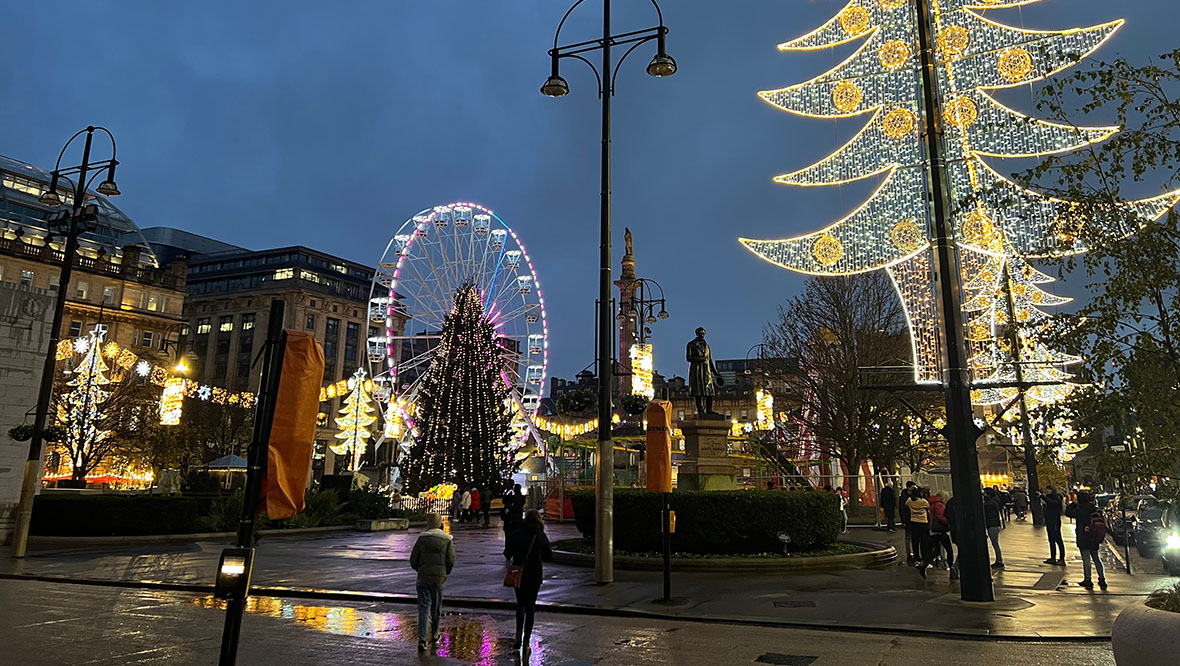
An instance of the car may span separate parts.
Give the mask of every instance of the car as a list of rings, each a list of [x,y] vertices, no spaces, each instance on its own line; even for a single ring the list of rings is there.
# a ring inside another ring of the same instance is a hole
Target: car
[[[1165,573],[1172,576],[1180,576],[1180,507],[1170,503],[1165,509],[1158,532],[1157,540],[1160,545],[1161,562]]]
[[[1147,499],[1156,500],[1152,495],[1137,495],[1132,497],[1121,496],[1109,502],[1107,512],[1108,531],[1115,543],[1121,546],[1135,543],[1136,510],[1142,501]]]
[[[1154,557],[1160,552],[1168,533],[1164,525],[1164,517],[1169,504],[1160,502],[1153,497],[1141,499],[1136,508],[1133,532],[1133,540],[1137,551],[1141,557]]]

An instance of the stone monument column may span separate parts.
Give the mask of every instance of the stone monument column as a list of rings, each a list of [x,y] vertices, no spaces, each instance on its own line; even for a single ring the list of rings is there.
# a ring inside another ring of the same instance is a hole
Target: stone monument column
[[[679,467],[678,480],[678,488],[682,490],[737,490],[735,466],[728,460],[728,443],[727,439],[731,426],[730,422],[720,419],[700,419],[693,421],[685,421],[681,423],[681,429],[685,439],[685,458]]]

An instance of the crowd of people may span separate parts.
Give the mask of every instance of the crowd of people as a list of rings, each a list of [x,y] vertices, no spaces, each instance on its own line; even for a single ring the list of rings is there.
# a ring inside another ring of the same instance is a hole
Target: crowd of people
[[[1002,571],[1005,567],[1000,540],[1001,532],[1011,520],[1025,521],[1032,501],[1039,502],[1044,518],[1050,555],[1043,563],[1059,566],[1065,566],[1065,550],[1061,527],[1062,515],[1075,520],[1075,543],[1082,557],[1084,579],[1077,584],[1087,589],[1094,588],[1092,575],[1096,572],[1098,587],[1107,589],[1103,566],[1097,552],[1106,535],[1105,517],[1095,505],[1093,496],[1086,492],[1070,493],[1069,498],[1063,495],[1052,485],[1048,485],[1031,499],[1023,489],[1005,490],[995,486],[984,489],[983,510],[986,531],[994,556],[993,569]],[[909,480],[899,492],[888,479],[879,494],[879,502],[885,517],[886,529],[894,533],[899,522],[904,532],[904,547],[908,561],[924,578],[931,567],[948,569],[951,581],[958,578],[955,556],[955,520],[954,499],[945,491],[932,492]]]
[[[505,585],[513,588],[516,600],[516,626],[514,649],[528,652],[534,622],[536,603],[543,577],[543,562],[552,561],[552,552],[540,513],[535,510],[525,512],[526,500],[520,485],[516,485],[502,496],[501,518],[505,535],[504,555],[511,574],[505,579]],[[441,605],[446,582],[454,567],[456,556],[452,535],[443,529],[442,516],[429,513],[424,531],[420,533],[411,552],[410,565],[417,572],[418,620],[418,650],[423,653],[440,640]],[[489,489],[472,488],[454,492],[451,520],[460,523],[478,522],[482,516],[483,526],[488,526],[493,496]]]

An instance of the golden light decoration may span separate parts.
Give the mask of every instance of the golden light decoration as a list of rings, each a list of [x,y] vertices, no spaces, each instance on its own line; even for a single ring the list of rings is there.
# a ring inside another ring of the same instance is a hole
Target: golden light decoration
[[[181,377],[171,377],[166,379],[162,390],[159,410],[160,414],[160,421],[162,425],[179,425],[182,416],[185,384],[186,380]]]
[[[760,388],[755,392],[756,414],[756,425],[759,430],[770,430],[774,425],[774,401],[773,394],[769,391]]]
[[[950,25],[939,31],[936,40],[937,50],[944,60],[954,60],[960,57],[967,49],[970,39],[968,31],[964,27],[957,25]]]
[[[890,231],[890,240],[896,248],[904,252],[908,252],[916,249],[922,245],[925,235],[921,227],[912,219],[898,221]]]
[[[833,89],[832,95],[833,103],[838,110],[845,113],[851,112],[857,108],[863,98],[863,94],[860,88],[855,84],[849,81],[840,81]]]
[[[633,344],[629,351],[631,363],[632,381],[632,394],[642,396],[650,399],[654,397],[655,391],[653,381],[653,369],[654,371],[652,348],[652,344]]]
[[[871,20],[871,16],[868,10],[862,7],[855,5],[851,5],[842,11],[839,15],[839,21],[842,27],[849,35],[856,36],[861,34],[869,27]]]
[[[1015,82],[1025,79],[1033,70],[1033,61],[1028,51],[1022,48],[1013,47],[1005,50],[998,56],[997,65],[999,73],[1008,81]]]
[[[817,238],[813,246],[812,252],[816,261],[825,266],[829,266],[836,263],[843,257],[844,251],[843,247],[839,240],[830,234],[823,234]]]
[[[879,7],[884,10],[889,11],[899,8],[907,4],[910,0],[878,0]]]
[[[978,110],[974,102],[966,97],[957,97],[950,100],[944,109],[944,119],[947,124],[963,129],[969,128],[977,122],[978,114]]]
[[[897,108],[888,112],[882,121],[882,130],[888,137],[896,140],[900,140],[913,134],[917,125],[917,115],[908,108]]]
[[[982,247],[989,248],[997,241],[995,228],[990,219],[982,212],[975,210],[968,214],[962,228],[962,234],[965,239]]]
[[[910,59],[911,53],[910,48],[908,44],[901,40],[888,40],[879,48],[878,55],[881,65],[890,71],[896,70],[903,66]]]

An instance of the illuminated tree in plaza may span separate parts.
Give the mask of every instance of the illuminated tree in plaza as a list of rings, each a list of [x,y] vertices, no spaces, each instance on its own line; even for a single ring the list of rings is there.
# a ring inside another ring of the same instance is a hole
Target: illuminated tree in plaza
[[[1025,382],[1062,382],[1068,376],[1064,368],[1078,359],[1042,345],[1033,333],[1048,317],[1040,308],[1068,302],[1041,289],[1052,278],[1034,269],[1027,259],[1063,256],[1087,250],[1081,231],[1087,224],[1123,225],[1116,235],[1130,234],[1138,228],[1122,221],[1135,217],[1140,225],[1161,216],[1177,199],[1176,192],[1128,204],[1136,215],[1115,216],[1119,221],[1080,219],[1069,202],[1042,196],[1006,179],[984,159],[1034,157],[1074,150],[1109,137],[1118,127],[1077,128],[1030,118],[997,102],[988,91],[1029,84],[1065,69],[1100,46],[1122,24],[1121,20],[1086,28],[1044,32],[1014,28],[983,17],[985,10],[1029,4],[1042,0],[930,0],[939,99],[935,110],[945,128],[945,150],[951,202],[960,202],[950,218],[961,261],[965,334],[970,347],[972,370],[979,383],[1014,381],[1018,358]],[[923,149],[916,11],[912,0],[853,0],[818,30],[778,46],[781,51],[812,50],[863,39],[862,47],[837,66],[807,82],[759,93],[765,101],[785,111],[815,118],[869,117],[863,129],[836,152],[803,169],[775,178],[777,182],[800,186],[836,185],[878,176],[884,180],[869,199],[850,215],[817,232],[781,240],[740,240],[761,258],[790,270],[817,275],[844,275],[886,269],[903,303],[911,335],[916,382],[935,382],[941,379],[938,321],[933,285],[927,178],[931,167]],[[1073,388],[1069,383],[1032,386],[1027,396],[1031,406],[1059,400]],[[998,404],[1016,395],[1013,387],[973,390],[975,404]],[[1015,324],[1016,338],[1005,333]]]
[[[512,420],[509,389],[504,377],[504,350],[497,341],[496,329],[485,313],[480,292],[469,283],[458,290],[450,313],[446,315],[438,348],[418,391],[415,423],[418,433],[402,465],[409,492],[421,492],[443,482],[454,482],[464,489],[473,486],[498,488],[514,463],[508,447]]]
[[[74,368],[71,378],[64,384],[71,389],[56,402],[57,421],[64,433],[61,444],[69,454],[73,479],[80,480],[110,453],[111,444],[108,440],[112,433],[107,428],[103,407],[111,395],[109,369],[103,357],[103,328],[97,327],[85,338],[80,338],[74,341],[76,351],[85,350],[82,358]]]
[[[339,430],[335,437],[339,442],[329,447],[337,455],[349,455],[349,470],[359,470],[361,456],[366,450],[368,441],[373,434],[370,428],[377,420],[376,411],[372,396],[373,383],[366,378],[364,369],[358,369],[349,382],[351,391],[345,399],[339,415],[335,420]]]

